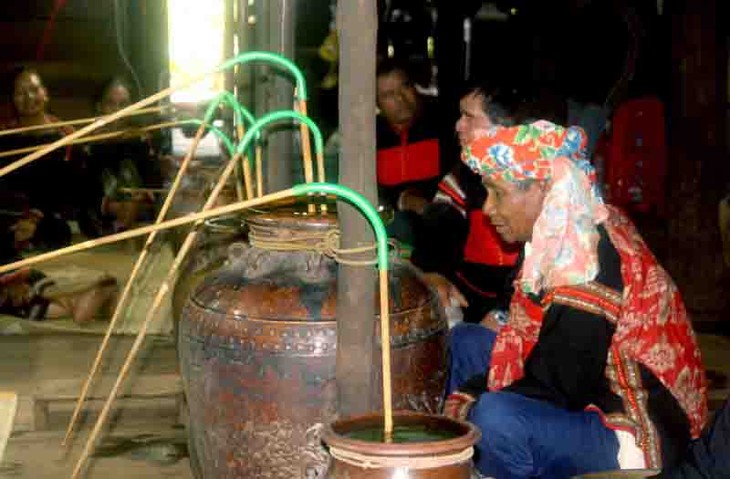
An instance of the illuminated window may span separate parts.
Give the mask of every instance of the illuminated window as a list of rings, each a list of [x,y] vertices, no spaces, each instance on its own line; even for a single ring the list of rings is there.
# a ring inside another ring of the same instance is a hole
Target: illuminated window
[[[167,0],[169,41],[170,81],[172,86],[183,84],[213,69],[223,62],[224,43],[224,0]],[[172,103],[196,103],[210,99],[223,89],[223,74],[210,75],[198,83],[172,94],[171,99]]]

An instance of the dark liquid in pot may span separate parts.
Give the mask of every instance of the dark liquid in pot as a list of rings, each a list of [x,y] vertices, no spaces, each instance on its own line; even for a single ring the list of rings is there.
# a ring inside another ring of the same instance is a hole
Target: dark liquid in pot
[[[436,430],[425,425],[395,425],[393,430],[391,443],[405,443],[432,442],[453,439],[459,436],[455,431]],[[353,439],[371,442],[385,442],[384,435],[384,430],[382,426],[366,428],[348,432],[343,436]]]

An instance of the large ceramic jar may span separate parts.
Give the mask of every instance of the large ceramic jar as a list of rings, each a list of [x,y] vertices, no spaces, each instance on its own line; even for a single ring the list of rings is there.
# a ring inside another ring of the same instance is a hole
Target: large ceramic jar
[[[172,307],[173,319],[176,327],[181,317],[182,310],[189,296],[207,275],[223,266],[228,259],[228,249],[231,244],[246,240],[244,221],[240,216],[227,216],[206,220],[199,229],[195,242],[191,250],[187,255],[182,266],[173,290],[172,299]]]
[[[192,448],[197,451],[200,473],[205,479],[228,478],[322,478],[327,462],[317,432],[322,425],[336,418],[335,364],[337,323],[348,318],[338,318],[336,308],[337,262],[320,252],[322,240],[338,226],[334,215],[303,215],[290,211],[258,215],[249,220],[251,244],[233,244],[228,264],[205,278],[187,301],[180,326],[179,339],[180,362],[190,413],[189,433]],[[424,285],[413,268],[396,262],[389,273],[394,408],[437,412],[442,397],[446,373],[446,322],[435,294]]]

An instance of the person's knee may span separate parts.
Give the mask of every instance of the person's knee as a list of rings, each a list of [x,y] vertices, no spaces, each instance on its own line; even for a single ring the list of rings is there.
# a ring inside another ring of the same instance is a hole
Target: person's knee
[[[449,340],[450,346],[452,351],[459,351],[470,350],[476,347],[482,352],[486,346],[493,344],[496,334],[495,332],[478,324],[466,323],[461,323],[453,327],[450,332]]]
[[[461,344],[468,340],[469,336],[469,331],[471,324],[465,323],[461,323],[454,326],[449,332],[449,345],[452,350],[458,349]]]
[[[482,474],[489,476],[507,478],[525,478],[533,476],[534,468],[534,463],[531,445],[530,421],[526,419],[519,396],[511,393],[493,392],[482,395],[469,414],[469,420],[481,429],[481,438],[476,446],[475,464]]]
[[[529,423],[524,414],[524,409],[520,405],[521,397],[515,394],[499,392],[493,392],[482,395],[472,409],[469,419],[480,427],[483,439],[489,440],[498,438],[503,441],[509,438],[516,440],[524,440],[529,431]]]
[[[519,403],[521,397],[516,394],[501,392],[490,392],[482,395],[474,406],[473,413],[479,419],[480,427],[483,423],[485,429],[497,431],[506,427],[520,426],[524,422],[522,413],[523,409]]]

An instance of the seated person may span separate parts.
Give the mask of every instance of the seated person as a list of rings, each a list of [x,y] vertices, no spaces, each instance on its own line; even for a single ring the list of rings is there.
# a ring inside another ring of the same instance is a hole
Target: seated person
[[[480,323],[490,311],[509,302],[506,289],[508,277],[513,270],[520,248],[518,244],[509,245],[502,240],[489,220],[481,211],[486,197],[486,190],[482,184],[481,177],[460,161],[439,183],[433,201],[424,208],[421,234],[415,240],[411,262],[427,273],[426,279],[439,290],[455,286],[465,301],[464,320],[471,323]],[[460,101],[460,117],[455,127],[460,144],[464,147],[473,140],[475,131],[496,125],[511,126],[523,102],[522,97],[514,91],[503,89],[489,90],[480,84],[467,88]]]
[[[440,178],[445,173],[440,158],[438,116],[435,105],[417,92],[405,68],[399,63],[392,60],[385,60],[378,66],[377,79],[377,104],[379,111],[376,123],[377,157],[377,177],[380,205],[395,211],[394,219],[388,227],[390,236],[412,245],[418,226],[418,217],[433,196]]]
[[[56,150],[30,164],[12,172],[0,179],[0,188],[3,204],[21,205],[19,211],[34,209],[42,212],[32,243],[37,247],[54,248],[68,244],[71,239],[71,233],[67,220],[74,218],[79,202],[78,188],[74,180],[83,167],[83,161],[78,156],[79,150],[69,147]],[[5,151],[29,147],[53,142],[73,131],[71,127],[53,127],[59,120],[47,112],[49,95],[39,74],[32,69],[22,68],[15,73],[12,84],[13,92],[12,100],[14,117],[3,124],[3,130],[46,125],[50,127],[2,137],[0,143],[0,148]],[[25,154],[0,158],[1,166],[5,166],[25,156]]]
[[[584,154],[586,136],[578,127],[564,128],[545,120],[513,127],[496,127],[484,132],[464,150],[462,160],[482,177],[489,194],[483,209],[506,242],[526,242],[506,323],[501,328],[480,372],[462,384],[447,399],[444,412],[450,416],[468,419],[480,427],[482,436],[476,447],[476,467],[485,475],[500,478],[563,478],[590,472],[634,468],[660,469],[677,463],[691,439],[698,437],[707,419],[706,379],[700,353],[680,293],[664,269],[660,266],[628,218],[618,210],[604,204],[595,183],[595,175]],[[463,354],[467,350],[454,342],[452,354]],[[476,364],[484,355],[471,361],[458,361],[455,365]]]
[[[149,136],[137,136],[111,139],[90,144],[87,150],[90,181],[95,185],[88,200],[102,214],[102,231],[106,233],[119,231],[133,228],[140,217],[150,213],[154,203],[154,197],[148,192],[134,190],[161,186],[161,177],[154,150],[151,145]],[[98,115],[110,115],[131,104],[131,90],[124,81],[118,78],[114,78],[105,84],[95,102],[95,110]],[[136,126],[130,118],[123,118],[109,125],[108,130],[117,131]]]
[[[78,324],[84,324],[94,320],[103,308],[112,302],[117,292],[117,284],[115,278],[105,277],[75,291],[63,293],[54,292],[54,283],[40,271],[25,268],[11,272],[0,274],[0,314],[6,314],[36,321],[66,317],[70,317]],[[21,259],[19,252],[29,239],[33,237],[38,223],[42,215],[38,210],[31,210],[27,216],[11,220],[6,216],[0,218],[0,264],[7,264]]]

